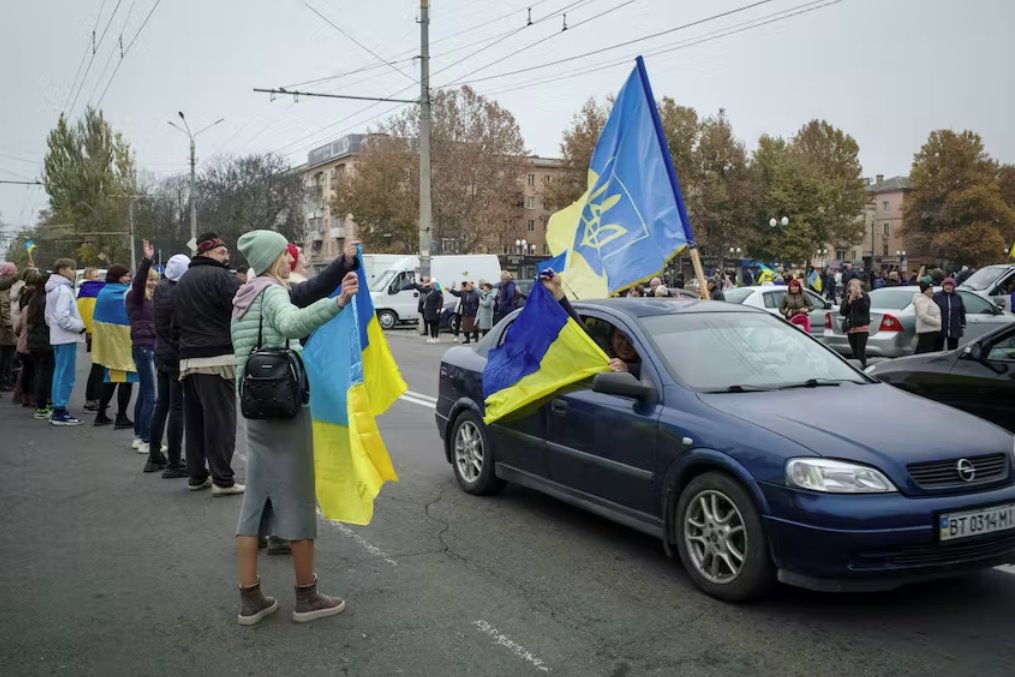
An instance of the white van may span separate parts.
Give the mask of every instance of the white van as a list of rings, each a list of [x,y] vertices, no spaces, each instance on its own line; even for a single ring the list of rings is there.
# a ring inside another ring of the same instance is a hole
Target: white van
[[[362,258],[364,267],[364,271],[368,287],[372,289],[374,281],[387,270],[406,257],[404,254],[371,254],[363,253]]]
[[[389,329],[400,323],[417,323],[419,318],[417,313],[419,292],[413,289],[403,289],[406,285],[418,280],[419,260],[417,256],[405,256],[375,278],[370,286],[371,296],[382,328]],[[492,282],[498,281],[501,273],[500,262],[496,255],[449,255],[435,256],[430,259],[430,276],[438,281],[446,291],[455,283],[470,281],[477,283],[482,279]]]

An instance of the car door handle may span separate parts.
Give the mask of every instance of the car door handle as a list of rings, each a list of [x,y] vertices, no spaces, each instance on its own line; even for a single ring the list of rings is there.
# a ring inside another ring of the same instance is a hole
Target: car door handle
[[[564,400],[556,399],[551,402],[551,414],[558,416],[563,416],[567,414],[569,409],[568,405]]]

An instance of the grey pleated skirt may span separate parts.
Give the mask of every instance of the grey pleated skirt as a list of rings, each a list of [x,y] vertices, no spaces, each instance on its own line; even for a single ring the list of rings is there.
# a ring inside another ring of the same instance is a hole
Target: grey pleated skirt
[[[246,484],[237,531],[237,536],[275,536],[287,540],[315,539],[316,535],[316,503],[310,410],[305,406],[295,418],[280,420],[246,420],[248,449]]]

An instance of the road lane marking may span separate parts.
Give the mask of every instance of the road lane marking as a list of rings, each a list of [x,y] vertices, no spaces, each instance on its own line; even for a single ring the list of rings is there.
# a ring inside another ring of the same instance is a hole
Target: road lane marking
[[[1015,575],[1015,565],[1001,565],[994,568],[1005,573],[1011,574]]]
[[[400,399],[403,401],[415,404],[426,408],[435,409],[437,403],[434,401],[425,400],[414,397],[407,394],[403,394]]]
[[[430,395],[425,394],[410,390],[407,390],[405,394],[418,399],[435,403],[437,402],[437,398]]]
[[[317,513],[322,520],[333,527],[358,544],[374,556],[393,566],[398,566],[398,563],[387,553],[358,534],[345,524],[340,522],[329,520],[323,516],[319,507]]]
[[[549,672],[550,668],[544,662],[522,646],[509,638],[485,620],[480,619],[473,622],[473,625],[481,632],[490,636],[495,640],[495,644],[503,646],[507,648],[513,653],[537,669],[543,672]]]

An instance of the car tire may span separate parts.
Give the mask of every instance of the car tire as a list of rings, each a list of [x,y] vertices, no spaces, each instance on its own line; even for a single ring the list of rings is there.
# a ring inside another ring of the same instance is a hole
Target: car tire
[[[449,442],[452,467],[457,481],[465,492],[476,495],[487,495],[499,492],[506,485],[505,481],[497,477],[494,470],[494,457],[486,428],[479,416],[471,411],[464,411],[455,420]]]
[[[382,310],[377,312],[378,321],[382,329],[388,330],[393,328],[396,326],[398,318],[397,314],[391,310]]]
[[[729,602],[743,602],[763,596],[776,581],[775,571],[761,517],[750,495],[738,482],[722,472],[707,472],[692,479],[682,491],[676,509],[675,536],[681,561],[695,584],[710,596]]]

